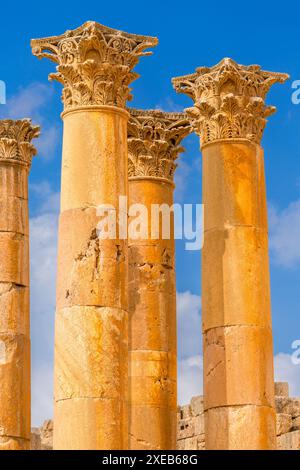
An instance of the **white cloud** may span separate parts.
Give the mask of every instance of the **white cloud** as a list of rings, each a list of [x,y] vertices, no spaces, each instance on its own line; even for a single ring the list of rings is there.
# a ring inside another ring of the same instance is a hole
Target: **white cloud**
[[[175,194],[174,192],[175,201],[181,201],[182,200],[184,195],[187,188],[188,180],[188,176],[189,176],[191,172],[191,168],[183,159],[179,158],[178,165],[177,169],[176,170],[174,179],[175,187]]]
[[[33,142],[37,148],[40,155],[46,159],[50,159],[54,154],[57,147],[60,136],[59,128],[56,123],[51,123],[49,119],[49,104],[51,101],[54,91],[51,87],[38,82],[34,82],[25,87],[21,87],[15,95],[8,97],[6,105],[1,108],[0,118],[5,119],[5,118],[16,119],[31,118],[33,123],[41,126],[41,136]]]
[[[155,109],[160,110],[166,112],[183,112],[183,107],[176,103],[175,102],[173,98],[169,97],[165,97],[156,107]]]
[[[44,122],[41,118],[37,123],[41,126],[41,134],[35,142],[35,145],[37,149],[38,155],[41,155],[44,159],[48,160],[52,158],[58,145],[60,138],[60,133],[58,127],[55,125],[49,125]]]
[[[186,292],[177,292],[177,313],[178,335],[178,355],[180,359],[182,359],[198,355],[202,353],[201,310],[201,297],[190,292],[186,290]]]
[[[178,366],[178,401],[180,405],[188,404],[193,396],[202,395],[203,393],[203,359],[202,355],[197,355],[179,361]],[[291,355],[284,353],[279,353],[274,357],[275,381],[280,382],[288,382],[289,386],[290,396],[296,397],[300,396],[300,365],[293,364]]]
[[[276,209],[273,205],[269,205],[269,223],[270,235],[269,242],[271,258],[275,263],[284,267],[293,267],[300,262],[300,200],[290,203],[288,207],[280,211]]]
[[[32,370],[32,427],[40,427],[43,422],[47,419],[51,419],[53,416],[53,363],[45,361],[38,365],[35,365]]]
[[[193,396],[198,396],[203,394],[203,360],[202,355],[196,355],[179,361],[178,366],[178,403],[181,405],[188,404]]]
[[[52,191],[48,182],[42,182],[36,185],[31,185],[29,189],[39,197],[40,204],[36,215],[30,219],[30,247],[31,257],[30,261],[31,271],[31,327],[32,349],[32,426],[40,426],[43,421],[52,417],[52,407],[53,385],[52,381],[54,333],[56,271],[58,218],[59,202],[59,194]]]
[[[293,364],[291,355],[284,353],[278,353],[274,359],[275,377],[275,381],[285,382],[289,383],[290,396],[300,396],[300,364]]]
[[[39,118],[42,109],[45,105],[51,98],[53,94],[52,88],[44,84],[38,82],[34,82],[25,87],[21,87],[16,94],[8,98],[6,108],[3,110],[8,117],[12,119],[20,119],[26,117],[30,117],[34,116]]]
[[[177,292],[177,311],[178,333],[178,400],[180,404],[184,404],[189,403],[192,397],[202,394],[202,372],[203,368],[202,353],[202,337],[201,314],[201,297],[190,292]]]

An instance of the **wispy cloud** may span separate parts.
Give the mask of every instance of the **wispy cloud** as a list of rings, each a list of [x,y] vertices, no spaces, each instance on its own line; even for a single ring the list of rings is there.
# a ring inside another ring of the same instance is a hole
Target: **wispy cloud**
[[[203,395],[203,359],[202,355],[197,355],[179,361],[178,366],[178,401],[180,405],[188,404],[192,397],[196,396]]]
[[[32,421],[34,426],[40,426],[44,419],[52,418],[52,407],[53,385],[52,381],[53,369],[54,323],[55,313],[55,295],[56,273],[57,245],[58,218],[59,204],[59,194],[53,191],[48,182],[44,181],[38,184],[30,186],[30,190],[38,196],[40,203],[36,215],[30,219],[30,247],[31,257],[30,261],[31,271],[31,321],[32,353]]]
[[[278,210],[274,205],[270,204],[269,207],[269,222],[270,236],[269,243],[271,256],[271,260],[277,264],[287,268],[296,266],[300,261],[300,200],[295,201],[290,203],[288,207],[282,210]]]
[[[58,124],[50,121],[49,114],[49,107],[54,91],[51,87],[38,82],[34,82],[25,87],[21,87],[15,94],[10,97],[8,97],[6,105],[1,107],[0,114],[0,119],[16,119],[31,118],[34,123],[41,126],[41,135],[34,143],[38,149],[38,153],[45,159],[51,159],[54,155],[58,145],[60,133]]]
[[[188,291],[177,293],[177,311],[178,333],[178,400],[180,404],[185,404],[189,402],[193,396],[202,395],[202,373],[203,369],[202,350],[201,310],[201,297]]]
[[[201,315],[201,297],[190,292],[177,292],[177,312],[178,334],[178,355],[181,360],[189,357],[198,355],[202,353]]]
[[[192,169],[191,166],[186,163],[183,159],[179,159],[178,164],[178,166],[176,170],[174,179],[175,185],[175,191],[174,195],[175,201],[181,202],[182,201],[186,191],[188,184],[188,177],[190,174]]]
[[[275,377],[275,381],[288,382],[289,384],[290,396],[300,396],[300,365],[293,364],[292,360],[291,355],[284,353],[279,353],[274,357]]]
[[[175,102],[173,98],[169,97],[165,97],[162,101],[157,104],[156,109],[158,109],[165,112],[183,112],[184,110],[182,106]]]

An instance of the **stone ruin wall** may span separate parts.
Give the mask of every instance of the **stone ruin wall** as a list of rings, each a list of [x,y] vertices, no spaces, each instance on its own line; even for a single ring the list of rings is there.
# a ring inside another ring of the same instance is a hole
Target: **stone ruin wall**
[[[276,421],[277,435],[277,446],[278,450],[300,450],[300,398],[295,398],[289,397],[289,388],[288,383],[283,382],[275,383],[275,398],[277,417]],[[178,444],[177,448],[180,450],[205,450],[204,423],[203,396],[193,397],[189,405],[178,407],[178,425],[177,434]]]
[[[283,382],[275,383],[275,397],[277,417],[276,423],[277,431],[277,444],[278,450],[300,450],[300,398],[294,398],[289,396],[289,390],[288,383]],[[178,450],[205,450],[204,421],[203,399],[202,395],[191,399],[190,404],[178,407],[177,432],[177,446]],[[53,422],[49,420],[44,422],[42,428],[32,428],[31,441],[31,450],[52,450],[52,442]]]

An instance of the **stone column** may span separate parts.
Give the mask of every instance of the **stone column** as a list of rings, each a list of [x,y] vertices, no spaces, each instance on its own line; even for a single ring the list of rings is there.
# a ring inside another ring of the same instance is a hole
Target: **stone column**
[[[176,335],[176,294],[174,248],[174,230],[173,215],[171,219],[170,237],[163,239],[161,227],[156,239],[151,239],[151,205],[167,205],[166,219],[170,220],[168,209],[172,209],[174,185],[173,178],[176,167],[175,161],[179,153],[184,150],[180,145],[181,140],[190,132],[190,125],[185,115],[181,113],[165,113],[158,111],[144,111],[130,110],[131,114],[128,128],[129,192],[130,224],[134,219],[132,211],[134,204],[143,204],[148,213],[148,233],[141,234],[141,239],[129,238],[129,310],[130,314],[129,345],[130,363],[129,370],[130,385],[129,389],[130,417],[129,425],[130,449],[164,450],[176,449],[177,374]]]
[[[267,216],[263,150],[260,144],[267,117],[275,111],[275,107],[265,106],[265,97],[271,86],[277,82],[283,83],[288,77],[284,74],[262,71],[258,65],[242,66],[229,59],[225,59],[212,68],[200,67],[194,74],[173,79],[175,89],[190,96],[194,101],[194,107],[187,110],[195,130],[200,135],[203,158],[203,199],[205,215],[205,230],[202,260],[203,338],[204,356],[204,396],[206,449],[274,449],[276,445],[274,398],[273,353],[270,302]]]
[[[125,108],[126,100],[131,99],[129,85],[138,75],[132,71],[141,56],[151,54],[143,50],[157,44],[157,38],[133,35],[111,29],[94,22],[87,22],[82,26],[61,36],[32,40],[33,54],[39,57],[48,57],[58,64],[56,73],[49,77],[63,83],[64,123],[58,263],[56,324],[55,335],[55,388],[54,449],[126,449],[128,445],[128,369],[127,240],[118,238],[102,240],[97,235],[97,208],[100,204],[111,205],[118,211],[119,196],[127,196],[127,127],[128,113]]]
[[[29,231],[28,208],[28,178],[32,157],[37,153],[30,141],[39,135],[39,127],[32,125],[29,119],[0,121],[0,269],[0,450],[27,450],[30,446],[30,334],[29,307]]]

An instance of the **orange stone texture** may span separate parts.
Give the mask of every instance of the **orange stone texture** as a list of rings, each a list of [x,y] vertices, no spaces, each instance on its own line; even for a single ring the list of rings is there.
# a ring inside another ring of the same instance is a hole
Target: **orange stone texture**
[[[0,436],[0,450],[27,450],[30,446],[30,330],[29,307],[29,231],[28,208],[28,178],[32,158],[37,152],[30,141],[39,135],[39,128],[32,125],[29,119],[22,120],[0,120],[0,127],[0,285]]]
[[[113,238],[104,239],[98,236],[97,226],[100,221],[98,210],[100,205],[110,206],[127,217],[127,206],[119,209],[119,196],[127,196],[128,191],[127,144],[127,126],[129,114],[126,110],[126,101],[131,98],[129,84],[139,76],[132,71],[141,56],[150,54],[144,50],[157,44],[157,38],[134,35],[111,29],[94,22],[88,22],[78,28],[56,37],[32,40],[32,52],[38,57],[47,57],[57,63],[56,72],[49,77],[62,83],[64,110],[62,117],[64,122],[61,195],[61,209],[59,229],[56,324],[55,329],[55,368],[54,449],[128,449],[128,241],[119,236],[118,230]]]
[[[129,238],[129,407],[129,449],[168,450],[176,449],[177,386],[176,283],[175,279],[174,234],[174,215],[171,210],[163,219],[163,223],[169,224],[170,232],[166,229],[167,238],[164,238],[162,222],[155,225],[155,216],[152,210],[152,206],[172,208],[173,204],[175,161],[179,153],[184,150],[180,145],[181,140],[190,133],[190,126],[186,116],[182,113],[165,113],[158,111],[148,111],[130,110],[131,115],[128,128],[129,186],[129,208],[134,211],[129,213],[129,224],[134,223],[136,205],[142,204],[147,212],[141,221],[146,223],[147,234],[142,232],[136,236],[134,230]]]
[[[203,318],[205,449],[276,449],[276,420],[274,403],[273,350],[270,297],[267,214],[263,151],[260,144],[267,117],[275,111],[275,107],[265,106],[265,97],[271,86],[278,81],[282,83],[289,77],[284,74],[262,71],[259,66],[242,66],[229,59],[225,59],[213,67],[199,67],[194,74],[173,79],[175,89],[190,96],[194,102],[194,106],[186,110],[195,131],[200,137],[203,160],[203,201],[205,214],[204,233],[204,245],[202,253],[202,286]]]

